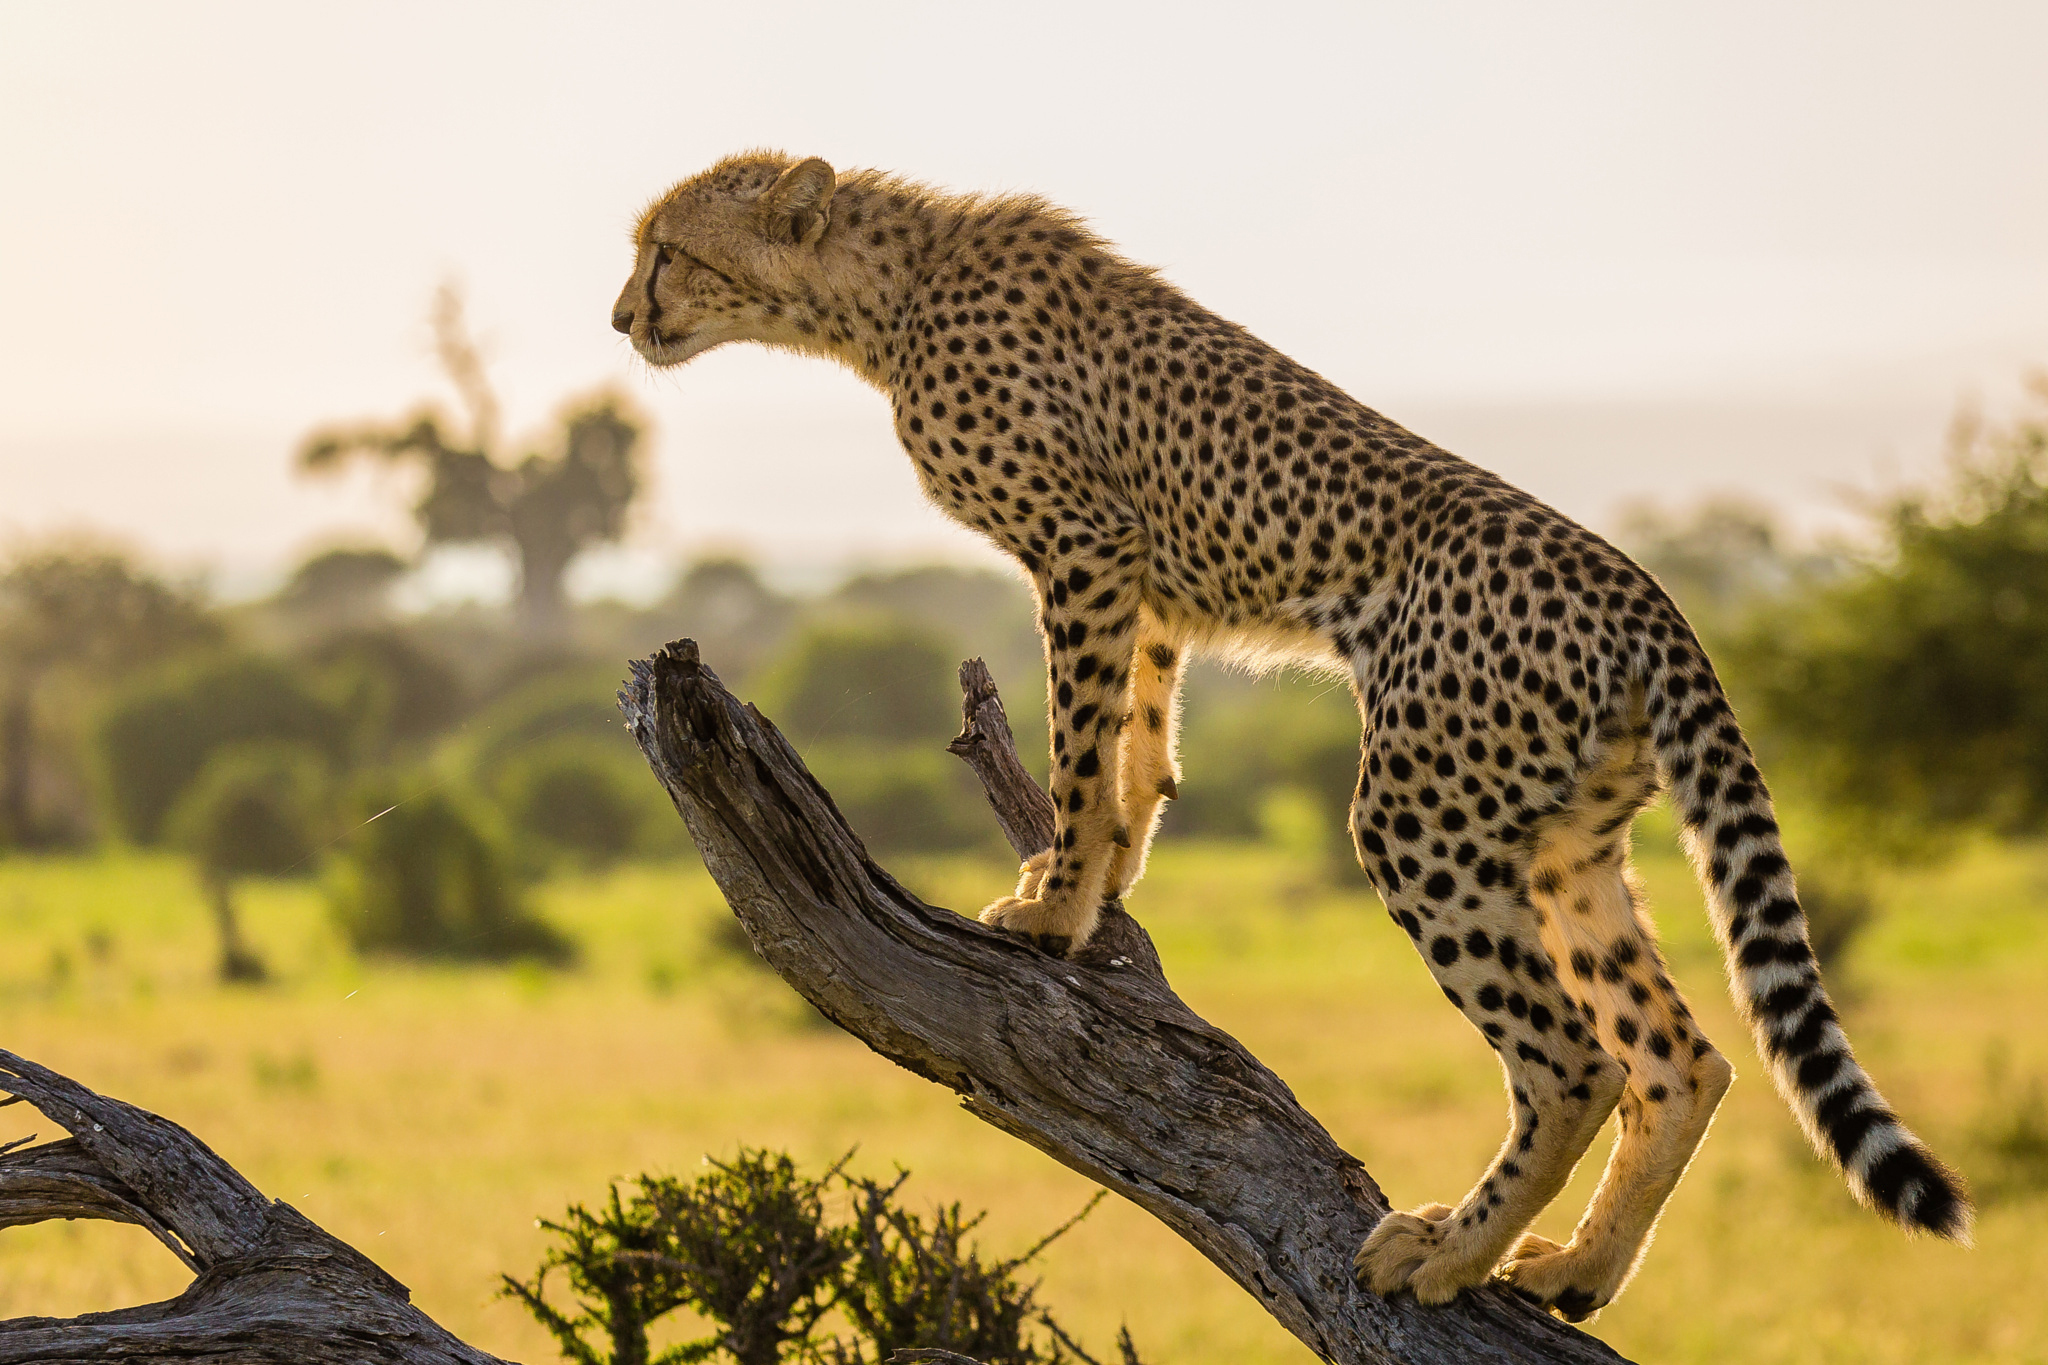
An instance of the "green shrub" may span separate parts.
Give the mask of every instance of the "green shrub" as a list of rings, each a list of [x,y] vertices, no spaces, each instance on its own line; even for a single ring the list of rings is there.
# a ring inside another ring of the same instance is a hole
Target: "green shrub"
[[[846,1181],[855,1199],[848,1232],[852,1255],[845,1267],[841,1309],[856,1331],[854,1337],[834,1339],[819,1356],[838,1365],[879,1365],[901,1350],[940,1349],[970,1357],[983,1365],[1031,1365],[1073,1357],[1089,1360],[1036,1301],[1036,1283],[1026,1283],[1019,1274],[1040,1252],[1090,1213],[1103,1196],[1100,1191],[1082,1211],[1018,1258],[987,1262],[968,1237],[987,1215],[964,1216],[959,1203],[935,1208],[928,1220],[897,1206],[894,1198],[909,1176],[905,1172],[887,1187],[866,1179]],[[1050,1340],[1034,1340],[1033,1328],[1043,1326]],[[1126,1360],[1134,1360],[1127,1333],[1123,1341]]]
[[[241,742],[296,743],[338,766],[348,755],[352,728],[348,715],[290,666],[254,655],[232,654],[147,676],[115,697],[101,716],[96,735],[107,804],[117,826],[127,838],[145,846],[160,842],[170,810],[216,751]]]
[[[623,1201],[616,1186],[599,1215],[573,1205],[560,1223],[540,1221],[563,1241],[547,1254],[531,1286],[505,1275],[503,1293],[520,1300],[555,1337],[568,1359],[589,1365],[642,1365],[650,1360],[647,1324],[679,1307],[689,1306],[716,1324],[715,1335],[662,1353],[661,1362],[701,1361],[722,1352],[740,1365],[776,1365],[788,1344],[803,1344],[837,1297],[836,1273],[849,1255],[844,1240],[824,1223],[821,1195],[826,1181],[801,1177],[788,1157],[744,1150],[731,1165],[715,1164],[696,1182],[641,1176],[637,1196]],[[543,1295],[546,1274],[563,1268],[582,1310],[572,1317],[550,1307]],[[602,1328],[612,1349],[606,1355],[584,1341],[586,1330]]]
[[[1783,756],[1775,771],[1796,773],[1843,816],[1847,844],[1866,855],[1873,845],[1903,854],[1939,853],[1957,825],[1980,824],[2011,835],[2048,829],[2048,381],[2042,381],[2042,413],[2003,429],[1962,428],[1955,442],[1953,471],[1946,489],[1901,497],[1889,508],[1879,548],[1836,578],[1759,611],[1726,658],[1735,700],[1756,706],[1767,759]]]
[[[327,637],[303,652],[302,661],[312,667],[351,719],[357,753],[381,761],[401,746],[420,743],[442,733],[462,718],[468,707],[465,685],[452,669],[401,631],[386,627],[347,630]]]
[[[1981,1155],[1984,1175],[1975,1182],[1977,1196],[1986,1206],[2039,1196],[2048,1190],[2048,1079],[2038,1074],[2016,1075],[2009,1048],[2001,1042],[1991,1045],[1984,1058],[1983,1102],[1971,1135]]]
[[[628,1197],[615,1186],[598,1212],[572,1205],[561,1221],[539,1222],[557,1237],[530,1284],[506,1275],[501,1293],[520,1302],[554,1336],[565,1357],[581,1365],[678,1365],[720,1357],[744,1365],[799,1361],[823,1365],[870,1365],[905,1349],[945,1349],[991,1365],[1095,1365],[1036,1300],[1036,1288],[1018,1273],[1100,1201],[1014,1259],[988,1262],[967,1238],[984,1216],[966,1217],[957,1204],[935,1210],[928,1221],[894,1202],[908,1174],[887,1185],[841,1175],[844,1160],[816,1179],[802,1175],[787,1155],[743,1149],[732,1163],[711,1162],[695,1182],[642,1175]],[[648,1328],[678,1308],[690,1308],[710,1322],[712,1334],[653,1355]],[[546,1297],[547,1277],[562,1270],[576,1301],[572,1312],[557,1307]],[[850,1208],[843,1222],[828,1218],[828,1193],[843,1194]],[[821,1335],[835,1309],[849,1334]],[[1139,1365],[1126,1332],[1119,1344],[1124,1365]]]
[[[522,684],[475,715],[464,727],[467,767],[483,789],[494,789],[505,767],[527,750],[561,741],[579,740],[645,765],[617,710],[616,695],[622,668],[557,670]]]
[[[619,753],[617,747],[578,736],[552,739],[515,752],[499,766],[493,791],[508,828],[524,849],[532,849],[542,861],[569,860],[591,867],[604,867],[636,853],[676,851],[686,839],[679,816],[637,752]]]
[[[956,677],[958,657],[943,639],[923,628],[900,621],[884,619],[810,626],[765,672],[756,690],[759,705],[802,750],[821,740],[855,740],[940,747],[958,730],[960,701]]]
[[[330,902],[338,924],[358,950],[429,956],[492,959],[527,957],[562,963],[573,955],[567,940],[527,911],[501,849],[463,804],[424,777],[407,784],[388,776],[363,788],[353,806],[360,823],[341,843],[329,883]]]
[[[854,741],[810,744],[803,754],[806,763],[867,847],[876,854],[955,852],[1000,846],[1000,833],[976,779],[966,765],[939,746],[925,747]]]
[[[320,755],[303,746],[277,743],[231,744],[215,751],[175,804],[166,822],[167,841],[193,856],[211,905],[220,944],[219,974],[225,981],[258,981],[267,975],[260,958],[243,940],[234,900],[235,883],[246,876],[282,876],[309,869],[319,841],[327,776]]]
[[[214,751],[174,805],[165,822],[165,841],[193,857],[205,877],[226,882],[246,876],[282,876],[302,870],[309,872],[325,821],[323,812],[329,780],[322,755],[305,745],[275,742],[232,743]]]

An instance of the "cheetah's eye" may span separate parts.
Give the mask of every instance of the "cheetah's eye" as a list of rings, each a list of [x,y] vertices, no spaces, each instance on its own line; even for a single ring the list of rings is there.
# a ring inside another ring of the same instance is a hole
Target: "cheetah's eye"
[[[678,259],[694,270],[701,271],[728,287],[737,291],[739,287],[733,279],[721,271],[675,246],[657,243],[657,250],[667,256]]]

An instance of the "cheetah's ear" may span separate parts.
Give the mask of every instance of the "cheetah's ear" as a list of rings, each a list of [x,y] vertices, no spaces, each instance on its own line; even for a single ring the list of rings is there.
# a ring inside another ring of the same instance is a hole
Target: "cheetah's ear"
[[[802,246],[814,245],[823,234],[828,222],[829,205],[836,186],[834,170],[824,160],[813,157],[800,162],[783,172],[759,200],[756,211],[763,230],[771,241]]]

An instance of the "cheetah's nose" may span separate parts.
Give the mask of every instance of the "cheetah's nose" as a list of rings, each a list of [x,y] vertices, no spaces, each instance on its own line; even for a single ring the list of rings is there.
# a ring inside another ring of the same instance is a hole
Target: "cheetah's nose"
[[[614,330],[622,334],[630,334],[633,325],[634,317],[633,311],[629,309],[616,309],[611,316],[611,324]]]

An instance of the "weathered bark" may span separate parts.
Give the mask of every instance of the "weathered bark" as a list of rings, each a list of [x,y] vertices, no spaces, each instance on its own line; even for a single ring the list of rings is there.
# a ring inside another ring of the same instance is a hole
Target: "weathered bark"
[[[883,1056],[958,1093],[968,1111],[1137,1203],[1198,1248],[1321,1358],[1341,1363],[1615,1362],[1613,1351],[1493,1285],[1469,1292],[1447,1308],[1424,1308],[1405,1295],[1385,1301],[1354,1286],[1350,1256],[1388,1207],[1375,1183],[1253,1055],[1188,1009],[1167,985],[1147,934],[1117,905],[1079,959],[1067,960],[948,911],[925,906],[872,860],[775,726],[730,695],[684,640],[635,665],[620,701],[633,733],[692,833],[708,867],[761,956],[814,1006]],[[1015,768],[1014,744],[987,676],[963,669],[968,729],[954,745],[988,780],[1000,823],[1025,857],[1051,838],[1045,796]]]
[[[0,1365],[44,1365],[65,1361],[224,1365],[359,1365],[503,1365],[499,1358],[465,1345],[410,1305],[408,1290],[368,1259],[282,1202],[268,1199],[200,1140],[175,1123],[102,1095],[7,1051],[0,1051],[0,1091],[29,1102],[72,1133],[71,1139],[0,1152],[0,1228],[60,1218],[96,1218],[140,1225],[162,1240],[198,1277],[173,1300],[68,1319],[22,1318],[0,1321]]]

